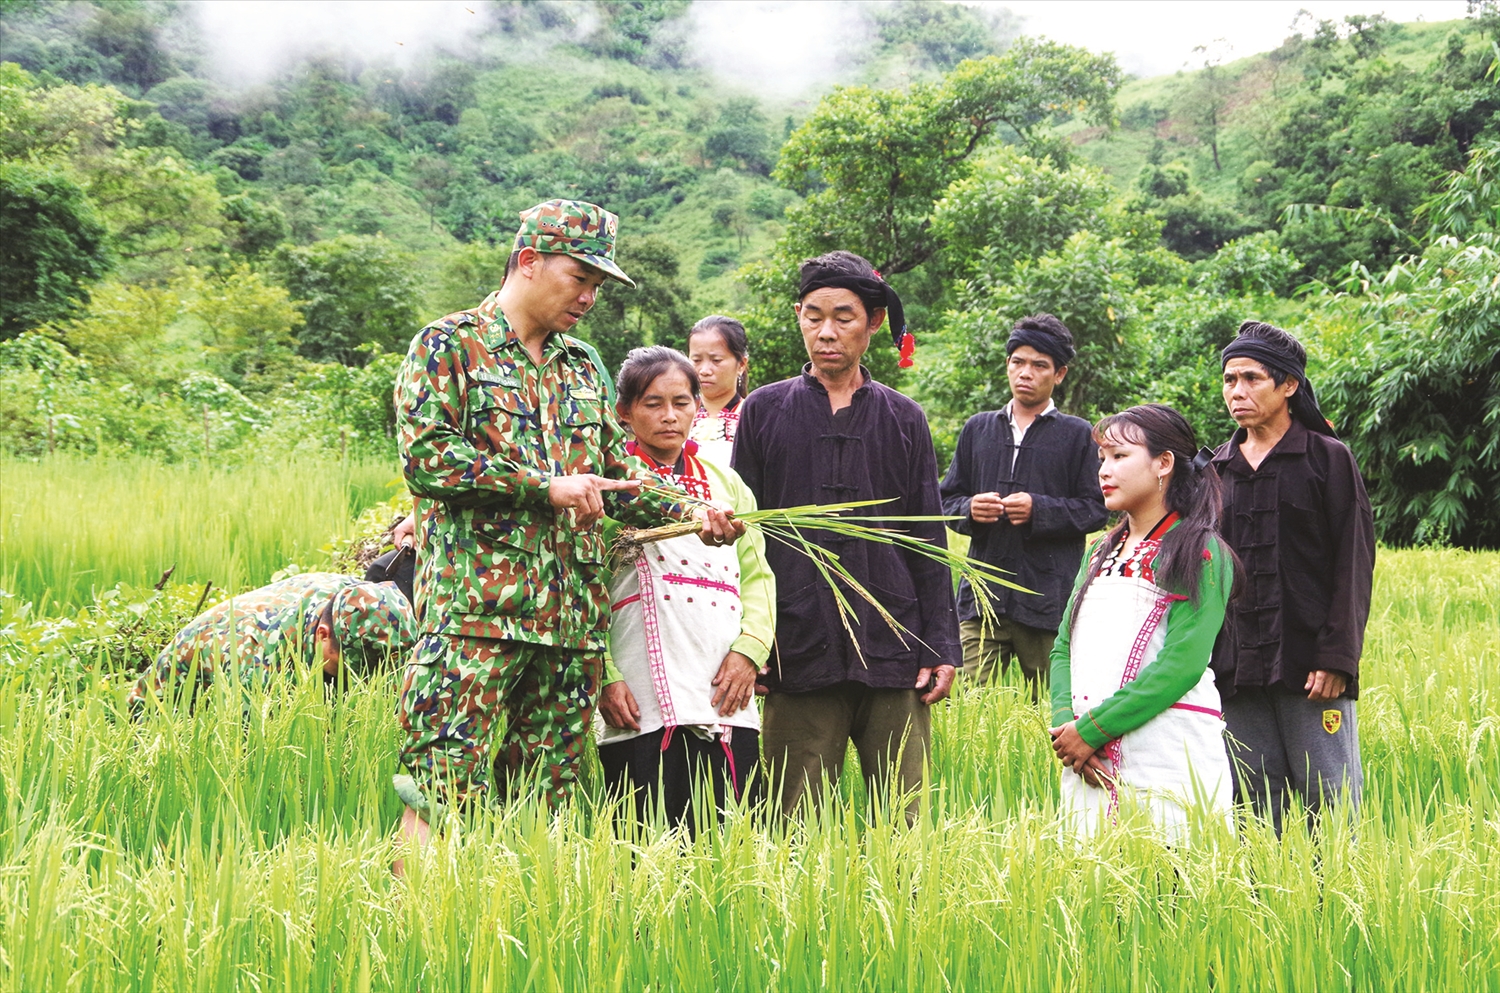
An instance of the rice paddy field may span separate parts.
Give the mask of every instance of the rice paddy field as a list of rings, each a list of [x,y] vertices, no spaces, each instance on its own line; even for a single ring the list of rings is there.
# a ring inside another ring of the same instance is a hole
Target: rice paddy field
[[[108,460],[56,457],[40,462],[0,458],[0,588],[36,603],[37,609],[59,611],[88,604],[94,594],[120,583],[149,586],[174,565],[173,582],[214,584],[229,589],[259,586],[288,564],[317,565],[325,545],[359,511],[392,495],[401,480],[395,461],[298,461],[219,468],[191,464],[165,465],[143,457]]]
[[[1055,815],[1057,774],[1041,713],[1014,684],[964,688],[935,715],[936,754],[922,817],[913,828],[889,822],[851,775],[822,816],[788,827],[735,810],[723,828],[691,839],[658,830],[623,831],[591,782],[560,815],[528,803],[472,814],[396,879],[394,676],[371,679],[332,699],[312,679],[274,687],[243,720],[237,700],[131,723],[123,705],[130,676],[106,651],[81,670],[40,642],[25,663],[0,668],[0,989],[9,990],[1054,990],[1099,989],[1500,990],[1500,553],[1382,550],[1366,653],[1360,719],[1367,784],[1364,808],[1311,834],[1299,825],[1278,841],[1263,824],[1201,830],[1191,845],[1169,850],[1131,820],[1082,848],[1060,837]],[[60,584],[54,603],[75,602],[88,583],[143,570],[229,533],[261,499],[282,500],[251,545],[272,558],[279,526],[314,541],[313,476],[264,490],[228,476],[182,482],[195,497],[135,506],[125,482],[80,473],[68,485],[97,482],[99,504],[68,510],[27,494],[5,466],[5,576],[35,602],[46,583]],[[96,536],[70,546],[82,516],[120,522],[120,544]],[[178,549],[137,569],[134,558],[162,553],[140,531]]]

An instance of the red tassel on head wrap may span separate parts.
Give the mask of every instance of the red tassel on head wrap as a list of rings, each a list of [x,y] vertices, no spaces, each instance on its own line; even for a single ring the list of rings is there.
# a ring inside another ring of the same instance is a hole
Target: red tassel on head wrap
[[[909,331],[903,333],[902,339],[900,345],[900,358],[898,366],[902,368],[907,368],[912,367],[913,363],[912,357],[916,348],[914,336]]]

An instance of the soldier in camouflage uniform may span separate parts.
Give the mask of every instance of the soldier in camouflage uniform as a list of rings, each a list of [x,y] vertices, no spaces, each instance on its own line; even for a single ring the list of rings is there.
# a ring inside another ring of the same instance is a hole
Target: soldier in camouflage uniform
[[[685,516],[689,506],[662,492],[641,492],[637,479],[653,478],[624,448],[625,437],[607,400],[609,377],[590,346],[566,334],[588,310],[606,277],[634,286],[613,259],[617,217],[592,204],[554,199],[525,212],[501,288],[475,309],[450,315],[424,328],[414,340],[396,381],[395,398],[405,479],[416,500],[418,642],[400,694],[397,716],[406,735],[396,789],[407,806],[401,832],[421,840],[449,804],[478,799],[490,792],[491,741],[497,716],[508,720],[496,765],[509,774],[536,776],[550,805],[562,802],[574,785],[607,639],[609,605],[600,519],[604,511],[622,522],[652,527]],[[730,543],[744,527],[717,510],[703,511],[705,542]]]
[[[132,713],[141,714],[150,699],[171,702],[176,695],[190,700],[207,690],[218,672],[237,670],[244,688],[267,685],[274,674],[290,667],[319,668],[331,680],[343,666],[362,673],[390,656],[404,658],[415,640],[415,620],[405,597],[393,585],[364,582],[352,576],[324,573],[299,574],[232,598],[204,612],[183,628],[131,690],[127,700]]]

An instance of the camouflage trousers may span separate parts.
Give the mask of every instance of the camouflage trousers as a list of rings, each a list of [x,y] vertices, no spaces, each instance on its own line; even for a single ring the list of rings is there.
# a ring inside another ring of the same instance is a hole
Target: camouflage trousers
[[[602,667],[601,654],[514,641],[427,634],[419,638],[396,705],[398,720],[407,736],[399,760],[411,777],[397,776],[397,792],[429,820],[447,806],[477,801],[503,789],[518,792],[531,782],[554,809],[569,795],[575,784],[592,714],[595,689]],[[497,719],[505,720],[503,740],[493,743]],[[491,784],[492,752],[494,768],[507,782]]]

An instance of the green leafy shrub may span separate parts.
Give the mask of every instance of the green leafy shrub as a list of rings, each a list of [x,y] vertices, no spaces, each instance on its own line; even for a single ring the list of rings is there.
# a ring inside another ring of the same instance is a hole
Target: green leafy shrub
[[[1359,267],[1345,289],[1355,308],[1357,330],[1345,351],[1336,352],[1327,363],[1328,405],[1359,460],[1370,487],[1380,538],[1390,543],[1500,547],[1500,289],[1496,285],[1500,254],[1490,245],[1438,243],[1411,264],[1395,266],[1381,277]]]
[[[1451,176],[1443,191],[1423,205],[1437,239],[1418,257],[1395,266],[1380,277],[1356,265],[1336,301],[1352,309],[1353,332],[1334,344],[1327,366],[1329,404],[1369,480],[1380,536],[1387,542],[1500,547],[1500,274],[1500,183],[1495,182],[1500,146],[1492,143],[1474,149],[1466,171]]]
[[[1276,232],[1259,232],[1230,241],[1198,267],[1195,283],[1207,293],[1218,295],[1229,294],[1287,296],[1293,290],[1300,263],[1294,254],[1280,246]]]
[[[93,205],[76,182],[52,169],[0,161],[0,262],[0,337],[11,337],[73,313],[88,297],[86,285],[104,276],[112,259],[106,244],[106,230]]]
[[[374,344],[384,351],[403,351],[420,323],[420,291],[413,257],[382,237],[347,235],[306,246],[283,245],[272,255],[271,266],[296,301],[307,323],[298,335],[299,354],[315,361],[362,365],[370,353],[360,346]]]

